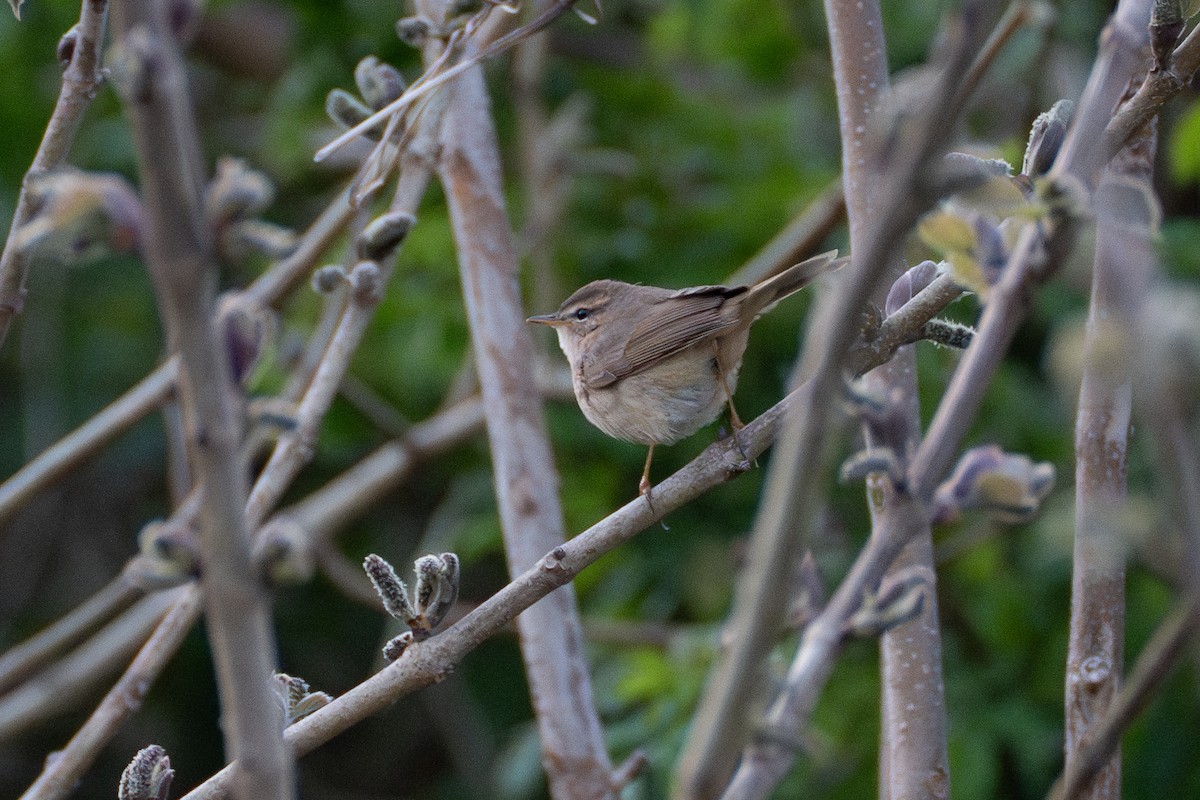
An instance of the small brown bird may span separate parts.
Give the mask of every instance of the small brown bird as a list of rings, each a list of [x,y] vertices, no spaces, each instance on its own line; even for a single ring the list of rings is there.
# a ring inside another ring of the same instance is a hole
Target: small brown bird
[[[570,365],[575,396],[587,420],[612,437],[650,446],[639,487],[641,495],[650,492],[649,471],[656,444],[672,445],[717,418],[723,404],[728,404],[735,433],[742,425],[732,401],[751,323],[775,303],[802,288],[820,275],[839,268],[846,262],[833,250],[795,265],[751,287],[704,286],[673,290],[609,280],[594,281],[577,290],[553,313],[528,317],[527,321],[552,326]]]

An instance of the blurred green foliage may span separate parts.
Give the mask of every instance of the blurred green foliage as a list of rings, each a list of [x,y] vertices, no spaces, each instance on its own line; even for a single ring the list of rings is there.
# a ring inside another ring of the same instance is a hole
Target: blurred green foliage
[[[608,0],[596,28],[568,15],[553,27],[543,98],[551,114],[576,98],[588,107],[581,142],[569,156],[571,187],[561,226],[549,235],[555,273],[525,280],[531,297],[558,298],[586,281],[605,276],[670,286],[720,282],[839,175],[837,116],[820,5],[740,0]],[[968,443],[994,442],[1057,465],[1060,484],[1037,522],[1008,530],[972,517],[935,534],[944,557],[938,594],[944,629],[952,788],[957,797],[1039,798],[1061,765],[1062,677],[1069,605],[1073,399],[1058,392],[1041,363],[1050,337],[1085,311],[1085,259],[1042,295],[988,395]],[[615,761],[642,747],[651,758],[647,774],[627,791],[630,798],[662,798],[719,638],[768,458],[753,471],[703,497],[596,564],[575,582],[589,627],[595,691]],[[217,56],[202,38],[192,53],[194,93],[207,156],[233,152],[270,174],[280,189],[270,219],[302,228],[350,176],[346,162],[314,166],[311,153],[334,134],[322,104],[331,87],[351,88],[356,60],[373,52],[415,78],[418,59],[392,35],[395,4],[299,0],[280,4],[213,2],[205,14],[243,13],[263,24],[260,43],[283,52],[282,68],[269,75]],[[545,793],[516,640],[506,635],[475,651],[447,683],[411,699],[306,757],[300,767],[305,798],[365,796],[538,798]],[[41,266],[30,278],[27,312],[0,355],[0,469],[5,476],[137,382],[163,355],[152,290],[138,261],[126,257],[69,269]],[[167,513],[162,425],[150,419],[3,529],[0,539],[0,642],[10,644],[72,607],[118,572],[146,520]],[[461,367],[468,338],[446,208],[432,190],[352,371],[412,421],[433,413]],[[422,552],[453,548],[464,558],[464,599],[479,602],[505,583],[485,442],[481,438],[422,468],[337,540],[352,562],[375,551],[401,566]],[[1032,116],[1081,86],[1108,3],[1063,0],[1050,36],[1021,33],[980,92],[961,140],[1012,158],[1020,154]],[[108,748],[75,796],[111,797],[124,762],[151,740],[168,748],[181,790],[201,780],[222,764],[213,684],[202,632],[196,632],[151,692],[146,708]],[[805,742],[806,752],[778,797],[860,798],[873,794],[879,725],[877,649],[857,642],[843,655]],[[0,13],[0,216],[7,219],[58,89],[53,45],[78,12],[64,0],[30,0],[20,24]],[[376,668],[384,621],[320,579],[277,595],[280,664],[318,689],[342,693]],[[1177,672],[1127,737],[1125,785],[1128,798],[1200,796],[1195,658]],[[644,451],[593,430],[572,403],[550,403],[545,410],[559,468],[568,531],[581,531],[633,496]],[[1166,114],[1158,177],[1164,200],[1163,261],[1172,276],[1200,277],[1200,109],[1193,97]],[[1154,453],[1138,435],[1130,491],[1145,504],[1154,538],[1131,550],[1128,653],[1135,654],[1172,601],[1156,552],[1173,533],[1170,491],[1154,481]],[[737,399],[745,418],[779,399],[809,300],[790,300],[755,328]],[[303,497],[387,439],[358,409],[340,399],[325,423],[317,453],[289,499]],[[133,149],[115,97],[104,88],[85,121],[71,163],[134,176]],[[832,586],[868,532],[860,486],[832,490],[816,555]],[[502,58],[487,69],[504,154],[514,225],[519,234],[532,201],[522,162],[509,61]],[[88,712],[87,705],[0,749],[0,796],[16,796]],[[896,71],[923,62],[948,3],[885,2],[890,64]],[[953,353],[920,347],[923,416],[929,418],[958,358]],[[305,287],[285,305],[280,353],[314,327],[321,302]],[[717,435],[711,428],[655,457],[656,479],[683,465]],[[253,391],[275,391],[287,378],[278,362],[262,370]],[[244,285],[263,265],[227,265],[226,285]],[[782,642],[771,666],[781,676],[795,641]],[[950,313],[971,322],[979,308],[968,298]],[[835,441],[843,457],[856,445],[849,429]],[[538,342],[556,363],[560,356],[547,336]],[[846,247],[842,230],[824,245]]]

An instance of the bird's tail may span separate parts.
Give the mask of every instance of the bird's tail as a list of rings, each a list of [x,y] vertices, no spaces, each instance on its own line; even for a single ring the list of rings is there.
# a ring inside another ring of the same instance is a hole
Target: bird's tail
[[[794,265],[777,274],[751,287],[743,302],[743,308],[754,309],[755,317],[765,312],[775,303],[799,290],[821,275],[836,270],[849,263],[849,257],[837,258],[838,250],[831,250]]]

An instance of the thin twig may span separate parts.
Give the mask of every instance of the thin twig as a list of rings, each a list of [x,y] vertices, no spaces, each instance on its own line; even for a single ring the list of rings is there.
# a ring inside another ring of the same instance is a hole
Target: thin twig
[[[309,226],[301,237],[292,253],[274,264],[248,286],[244,291],[247,299],[254,300],[267,306],[276,307],[297,288],[305,284],[314,266],[346,228],[358,210],[350,202],[350,188],[345,188],[335,197]]]
[[[89,419],[82,425],[35,457],[0,485],[0,523],[5,522],[36,495],[70,473],[163,404],[173,393],[178,370],[178,359],[169,359],[123,395]]]
[[[5,652],[0,658],[0,693],[4,693],[35,671],[93,634],[97,628],[121,612],[143,595],[143,591],[133,586],[121,575],[109,582],[103,588],[63,617],[27,640]]]
[[[140,706],[158,674],[190,630],[200,607],[200,593],[196,586],[189,586],[155,599],[172,601],[166,616],[140,650],[118,682],[66,746],[56,754],[33,785],[22,795],[21,800],[58,800],[67,796],[77,785],[87,768],[112,738],[129,714]]]
[[[854,374],[860,374],[864,371],[861,367],[861,363],[883,363],[880,358],[895,351],[902,346],[919,341],[923,338],[923,326],[913,325],[913,319],[929,320],[962,295],[964,291],[949,274],[941,274],[916,296],[897,311],[888,316],[870,341],[860,342],[848,356],[848,370]]]
[[[968,70],[959,91],[972,94],[991,68],[996,59],[1015,34],[1030,23],[1041,22],[1044,28],[1053,19],[1054,11],[1041,0],[1014,0],[1007,8]]]
[[[77,710],[82,699],[92,697],[108,678],[128,667],[131,659],[168,611],[175,596],[169,592],[147,595],[110,622],[96,630],[86,642],[0,699],[0,740],[9,741],[19,738],[38,725],[58,714]],[[80,773],[89,765],[81,764]]]
[[[304,530],[306,536],[315,542],[325,540],[336,530],[365,512],[402,482],[421,461],[463,443],[483,429],[483,402],[478,396],[463,401],[412,427],[403,437],[383,445],[348,470],[295,505],[278,513],[295,520]]]
[[[17,250],[18,230],[32,218],[34,211],[30,193],[31,181],[63,164],[73,143],[84,115],[103,80],[101,65],[101,47],[106,23],[108,0],[83,0],[79,21],[73,29],[74,41],[70,62],[64,72],[59,97],[31,166],[24,177],[16,208],[0,260],[0,347],[4,342],[14,316],[23,310],[26,280],[29,268],[26,255]]]
[[[544,29],[571,7],[576,0],[555,0],[548,8],[527,24],[503,36],[455,64],[440,71],[441,63],[436,61],[436,66],[411,85],[400,97],[369,117],[340,135],[315,153],[314,161],[320,162],[346,144],[382,122],[391,118],[415,102],[483,61],[502,53],[524,39]],[[465,47],[470,48],[469,42],[462,42]]]
[[[1200,26],[1195,26],[1186,38],[1176,48],[1165,69],[1149,72],[1135,96],[1124,104],[1108,124],[1100,144],[1105,160],[1111,159],[1135,133],[1160,111],[1163,105],[1189,85],[1192,79],[1200,68]]]
[[[394,255],[377,264],[376,288],[369,291],[356,291],[353,286],[347,294],[344,310],[297,410],[295,427],[280,439],[250,492],[246,513],[247,523],[252,530],[257,528],[301,470],[312,458],[319,429],[364,334],[394,267]],[[405,160],[398,189],[390,211],[414,214],[431,176],[431,169],[422,157]]]

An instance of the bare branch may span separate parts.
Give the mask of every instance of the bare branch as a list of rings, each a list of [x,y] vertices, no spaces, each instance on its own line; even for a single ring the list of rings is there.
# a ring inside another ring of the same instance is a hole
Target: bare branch
[[[354,267],[346,277],[349,284],[343,312],[298,407],[294,429],[281,437],[250,493],[246,511],[247,524],[252,529],[257,528],[313,454],[320,424],[328,410],[364,334],[393,269],[397,240],[382,261],[364,261]],[[391,214],[405,214],[412,218],[431,176],[431,169],[423,157],[406,158],[402,169],[400,183],[390,210]]]
[[[35,457],[0,485],[0,523],[6,521],[36,495],[77,468],[164,403],[173,394],[179,361],[170,359],[116,400],[69,434]]]
[[[1083,371],[1076,425],[1076,506],[1070,636],[1066,666],[1065,707],[1065,738],[1066,772],[1074,772],[1082,748],[1120,685],[1124,661],[1125,555],[1129,543],[1123,540],[1120,522],[1125,499],[1133,388],[1132,380],[1135,328],[1155,265],[1151,184],[1156,138],[1153,122],[1106,168],[1096,195],[1096,239],[1091,296],[1083,357]],[[1119,755],[1113,757],[1090,785],[1086,796],[1093,800],[1121,797],[1121,768]]]
[[[1112,158],[1136,132],[1160,111],[1162,106],[1187,86],[1200,68],[1200,26],[1195,26],[1184,41],[1177,46],[1165,69],[1150,71],[1135,95],[1119,109],[1105,129],[1101,144],[1105,160]]]
[[[189,586],[153,599],[171,603],[170,610],[138,653],[121,678],[76,734],[48,765],[33,785],[22,795],[21,800],[58,800],[67,796],[74,790],[85,771],[127,718],[138,709],[157,676],[192,627],[200,610],[200,593],[197,587]]]
[[[34,160],[24,178],[11,225],[0,261],[0,346],[4,342],[14,315],[21,312],[24,304],[25,284],[29,268],[26,255],[20,252],[16,244],[18,230],[32,218],[34,211],[30,194],[30,182],[64,163],[86,111],[103,80],[101,68],[101,47],[106,23],[108,0],[83,0],[79,20],[60,44],[60,55],[69,54],[70,61],[65,70],[59,97]],[[69,40],[69,50],[63,47]]]
[[[167,612],[174,598],[169,592],[146,596],[125,612],[98,630],[83,644],[0,699],[0,740],[12,741],[48,719],[65,712],[76,710],[80,701],[92,697],[110,676],[121,673]]]
[[[294,796],[292,766],[280,736],[281,710],[270,685],[276,659],[267,598],[251,560],[244,510],[247,488],[241,446],[244,420],[225,342],[218,342],[215,327],[216,266],[202,197],[203,169],[183,64],[164,2],[148,6],[127,0],[114,6],[119,51],[116,58],[121,90],[132,123],[148,224],[144,251],[155,286],[171,349],[180,351],[180,397],[189,455],[204,493],[200,522],[205,612],[217,675],[228,756],[243,759],[237,778],[237,794],[243,798],[286,800]]]
[[[460,272],[487,423],[496,492],[510,573],[518,575],[566,539],[557,489],[557,479],[534,372],[533,343],[521,305],[516,256],[504,203],[499,154],[481,69],[465,72],[447,91],[450,97],[441,138],[439,173],[446,192],[459,258]],[[614,798],[611,764],[593,697],[573,587],[565,586],[516,619],[551,793],[554,798]],[[417,8],[435,20],[444,19],[448,2],[419,2]]]
[[[12,648],[0,656],[0,695],[24,680],[32,673],[91,635],[99,627],[122,611],[141,596],[143,592],[130,584],[123,576],[118,576],[90,598],[69,613],[23,643]]]
[[[556,0],[533,20],[520,28],[504,35],[480,49],[474,47],[474,52],[447,68],[440,59],[417,81],[396,100],[345,132],[319,150],[314,157],[314,161],[321,161],[350,141],[383,122],[386,122],[418,100],[484,61],[505,51],[524,39],[544,29],[574,4],[574,0]],[[484,11],[489,11],[495,6],[487,5]]]
[[[1092,790],[1098,775],[1102,775],[1113,753],[1117,752],[1122,736],[1163,683],[1200,628],[1200,593],[1197,589],[1197,578],[1200,574],[1200,458],[1195,444],[1178,410],[1159,396],[1153,401],[1164,404],[1153,411],[1159,447],[1168,466],[1163,472],[1174,476],[1179,496],[1179,515],[1184,530],[1186,555],[1180,581],[1185,594],[1173,611],[1160,623],[1140,654],[1127,680],[1088,729],[1086,740],[1079,743],[1075,753],[1047,796],[1047,800],[1073,800]]]

